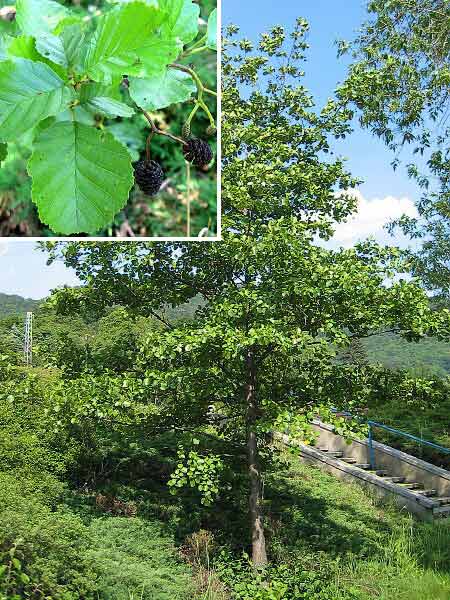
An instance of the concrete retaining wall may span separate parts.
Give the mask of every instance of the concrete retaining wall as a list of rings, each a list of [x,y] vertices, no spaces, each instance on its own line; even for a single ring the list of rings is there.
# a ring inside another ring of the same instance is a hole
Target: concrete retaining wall
[[[426,488],[435,489],[438,496],[450,496],[450,472],[407,454],[378,442],[373,442],[376,467],[388,471],[393,475],[405,477],[407,481],[420,481]],[[313,427],[318,435],[316,447],[322,447],[337,451],[342,451],[345,456],[353,457],[362,463],[370,463],[368,440],[353,440],[348,444],[343,437],[333,433],[333,427],[315,420]]]

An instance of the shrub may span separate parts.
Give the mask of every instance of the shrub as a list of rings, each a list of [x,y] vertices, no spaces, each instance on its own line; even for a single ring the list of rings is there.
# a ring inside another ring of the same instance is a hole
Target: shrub
[[[89,600],[96,597],[96,577],[86,558],[86,551],[89,545],[88,530],[77,516],[62,510],[51,511],[47,503],[54,501],[59,488],[56,482],[53,491],[44,500],[45,490],[36,491],[34,483],[29,486],[12,475],[0,474],[0,596],[13,600],[20,598],[66,600]]]

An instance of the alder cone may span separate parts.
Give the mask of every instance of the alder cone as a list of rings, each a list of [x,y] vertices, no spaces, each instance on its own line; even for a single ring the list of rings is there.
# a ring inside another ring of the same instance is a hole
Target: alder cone
[[[190,138],[187,143],[183,148],[183,152],[185,157],[187,161],[199,167],[203,167],[208,165],[213,158],[213,153],[208,143],[202,139],[196,138]]]
[[[145,160],[141,160],[134,166],[135,176],[135,181],[144,193],[149,196],[153,196],[159,192],[165,176],[164,172],[160,164],[152,160],[149,161]]]

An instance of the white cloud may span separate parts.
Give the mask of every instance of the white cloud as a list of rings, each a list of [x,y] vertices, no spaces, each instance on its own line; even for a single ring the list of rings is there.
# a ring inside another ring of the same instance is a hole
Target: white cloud
[[[0,241],[0,257],[3,256],[4,256],[8,253],[9,247],[8,242],[2,241]]]
[[[347,222],[336,225],[335,234],[332,240],[335,244],[347,247],[354,245],[358,241],[371,237],[380,243],[401,244],[406,242],[404,236],[400,234],[393,239],[384,228],[391,221],[400,217],[405,214],[411,217],[418,217],[417,210],[412,200],[406,197],[399,198],[391,196],[380,198],[366,199],[359,190],[350,192],[358,199],[358,208],[357,213],[350,217]]]

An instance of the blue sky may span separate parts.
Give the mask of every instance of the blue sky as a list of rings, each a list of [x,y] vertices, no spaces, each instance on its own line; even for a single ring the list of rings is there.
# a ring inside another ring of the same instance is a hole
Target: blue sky
[[[223,25],[231,23],[240,26],[242,35],[255,41],[262,31],[279,24],[289,28],[294,24],[297,17],[305,17],[310,24],[308,61],[305,66],[306,75],[304,80],[320,107],[332,95],[337,84],[345,79],[348,59],[337,59],[335,41],[339,39],[351,40],[368,15],[365,9],[366,0],[259,0],[255,1],[231,0],[223,0]],[[335,146],[348,160],[351,173],[366,181],[359,189],[366,198],[383,198],[387,196],[408,197],[413,200],[418,199],[418,189],[400,167],[395,173],[389,165],[393,157],[381,141],[374,137],[368,132],[357,127],[357,131],[345,141]]]
[[[337,85],[345,79],[350,58],[337,58],[336,40],[351,40],[369,15],[366,11],[367,0],[261,0],[255,1],[223,0],[223,25],[234,23],[240,27],[241,36],[256,41],[260,33],[278,24],[291,29],[298,17],[306,18],[310,26],[308,41],[310,47],[304,68],[306,75],[302,82],[312,93],[318,107],[323,106],[332,95]],[[334,239],[328,246],[350,246],[359,240],[371,236],[381,243],[405,246],[409,242],[398,233],[394,241],[386,232],[385,225],[403,214],[417,216],[415,205],[420,196],[418,188],[401,167],[395,173],[390,165],[393,157],[382,142],[360,127],[355,119],[355,132],[345,140],[334,143],[334,149],[340,155],[348,159],[348,168],[353,175],[364,181],[358,189],[359,209],[357,214],[346,223],[338,225]]]
[[[365,7],[367,0],[243,0],[223,0],[223,21],[225,25],[232,22],[240,26],[243,35],[256,41],[259,33],[276,24],[292,26],[299,15],[309,20],[311,29],[309,36],[310,49],[306,66],[305,84],[311,90],[319,105],[324,103],[332,94],[338,82],[344,79],[346,71],[346,61],[337,59],[334,41],[338,39],[351,39],[366,16]],[[405,213],[414,215],[414,203],[418,198],[418,190],[401,169],[394,173],[390,166],[391,155],[381,142],[365,131],[358,129],[351,137],[337,147],[342,155],[348,157],[351,173],[365,180],[359,190],[360,208],[358,213],[348,224],[339,224],[334,245],[350,246],[358,239],[371,235],[381,242],[393,243],[383,229],[386,222]],[[35,250],[35,242],[0,242],[0,292],[20,295],[38,299],[47,295],[51,289],[63,284],[72,285],[77,283],[75,275],[60,263],[47,267],[45,254]],[[403,244],[404,240],[397,238],[396,243]]]
[[[0,241],[0,292],[8,294],[15,294],[34,299],[40,299],[48,295],[50,290],[63,284],[72,285],[77,284],[77,279],[73,272],[65,267],[62,263],[56,263],[50,266],[46,266],[46,255],[40,251],[36,250],[36,242],[27,241]]]

